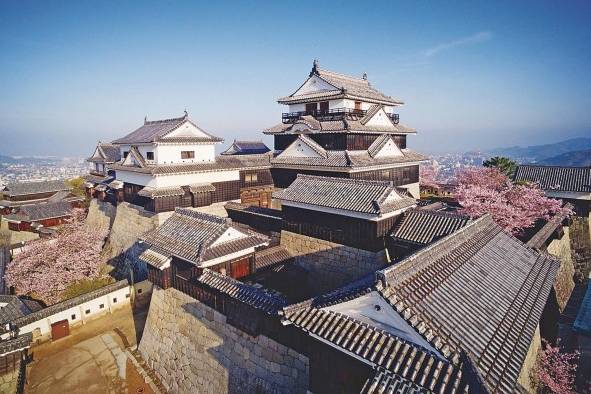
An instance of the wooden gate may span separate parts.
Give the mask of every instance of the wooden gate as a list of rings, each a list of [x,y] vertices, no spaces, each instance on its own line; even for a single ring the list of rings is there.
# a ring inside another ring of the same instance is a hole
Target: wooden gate
[[[51,326],[52,340],[56,340],[65,337],[69,335],[69,323],[67,319],[66,320],[62,320],[52,324]]]

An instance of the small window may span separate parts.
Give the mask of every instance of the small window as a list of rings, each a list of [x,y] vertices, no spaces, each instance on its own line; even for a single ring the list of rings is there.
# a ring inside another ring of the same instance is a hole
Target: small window
[[[104,304],[100,304],[99,307],[100,309],[104,309]]]
[[[251,174],[245,174],[245,182],[248,183],[252,183],[257,182],[258,178],[258,175],[255,173]]]
[[[383,170],[381,173],[382,180],[386,180],[390,178],[390,171],[388,170]]]
[[[125,297],[128,298],[130,298],[130,294],[128,292]]]
[[[361,111],[362,109],[362,102],[360,101],[355,101],[355,110],[357,111]]]
[[[71,315],[71,320],[75,320],[76,319],[76,315],[74,314]]]
[[[113,298],[113,303],[117,303],[117,298],[115,298],[117,297]]]
[[[193,151],[181,151],[181,159],[193,159],[195,156],[195,152]]]
[[[123,157],[126,158],[127,158],[127,157],[129,153],[129,151],[124,151],[123,153]]]
[[[89,310],[88,308],[85,312],[85,314],[90,314],[91,312],[90,308]]]
[[[143,289],[138,289],[137,293],[140,294],[143,292]]]
[[[146,155],[146,159],[149,160],[154,160],[154,152],[147,152]]]

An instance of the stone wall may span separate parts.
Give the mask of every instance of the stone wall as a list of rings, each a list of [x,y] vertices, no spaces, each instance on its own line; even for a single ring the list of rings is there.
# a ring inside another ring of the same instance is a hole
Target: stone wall
[[[141,207],[124,202],[119,204],[116,208],[116,214],[112,223],[111,231],[108,238],[107,245],[104,247],[108,254],[108,258],[114,258],[119,256],[133,245],[139,236],[154,228],[159,225],[160,221],[159,215],[146,211]]]
[[[571,228],[571,247],[573,251],[573,257],[575,270],[581,281],[588,277],[591,271],[591,232],[590,219],[587,217],[573,217]]]
[[[540,328],[538,327],[535,332],[527,354],[521,369],[518,380],[518,384],[527,392],[532,394],[536,392],[536,384],[535,377],[533,376],[538,354],[542,347],[540,332]]]
[[[172,393],[304,393],[308,390],[309,372],[309,360],[304,356],[286,347],[263,335],[253,337],[226,323],[225,316],[172,287],[164,290],[155,286],[147,320],[139,347],[139,351],[148,364],[153,369],[168,391]]]
[[[385,251],[372,252],[286,231],[281,231],[281,245],[285,246],[295,258],[295,263],[304,269],[309,273],[309,287],[316,292],[330,290],[355,280],[384,267],[387,263]]]
[[[561,264],[554,284],[559,310],[561,313],[566,306],[575,285],[574,280],[573,280],[575,272],[572,255],[570,233],[570,227],[563,227],[564,235],[559,239],[553,239],[547,248],[547,252],[558,258]]]
[[[87,224],[93,227],[107,228],[111,228],[116,215],[116,207],[111,204],[107,202],[98,201],[97,199],[91,199],[89,206],[88,213],[86,220]]]
[[[17,364],[13,370],[3,375],[0,375],[0,393],[5,394],[12,394],[18,392],[17,387],[18,389],[19,376],[21,372],[20,362]]]

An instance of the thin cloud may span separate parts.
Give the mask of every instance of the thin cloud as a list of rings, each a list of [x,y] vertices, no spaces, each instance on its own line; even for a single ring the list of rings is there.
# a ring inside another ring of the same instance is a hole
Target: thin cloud
[[[445,51],[462,46],[475,44],[484,42],[488,41],[493,38],[493,33],[489,31],[482,31],[466,37],[440,44],[431,48],[427,49],[423,51],[423,55],[427,57],[432,57],[437,55]]]

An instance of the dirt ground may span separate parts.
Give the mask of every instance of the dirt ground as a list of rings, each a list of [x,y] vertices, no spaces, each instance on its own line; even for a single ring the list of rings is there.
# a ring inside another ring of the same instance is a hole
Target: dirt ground
[[[110,315],[106,315],[83,326],[72,329],[71,333],[68,337],[39,345],[30,350],[34,361],[27,366],[27,380],[25,388],[26,393],[154,393],[143,379],[130,360],[125,348],[134,348],[140,336],[147,314],[147,309],[133,315],[131,307],[126,307]]]

